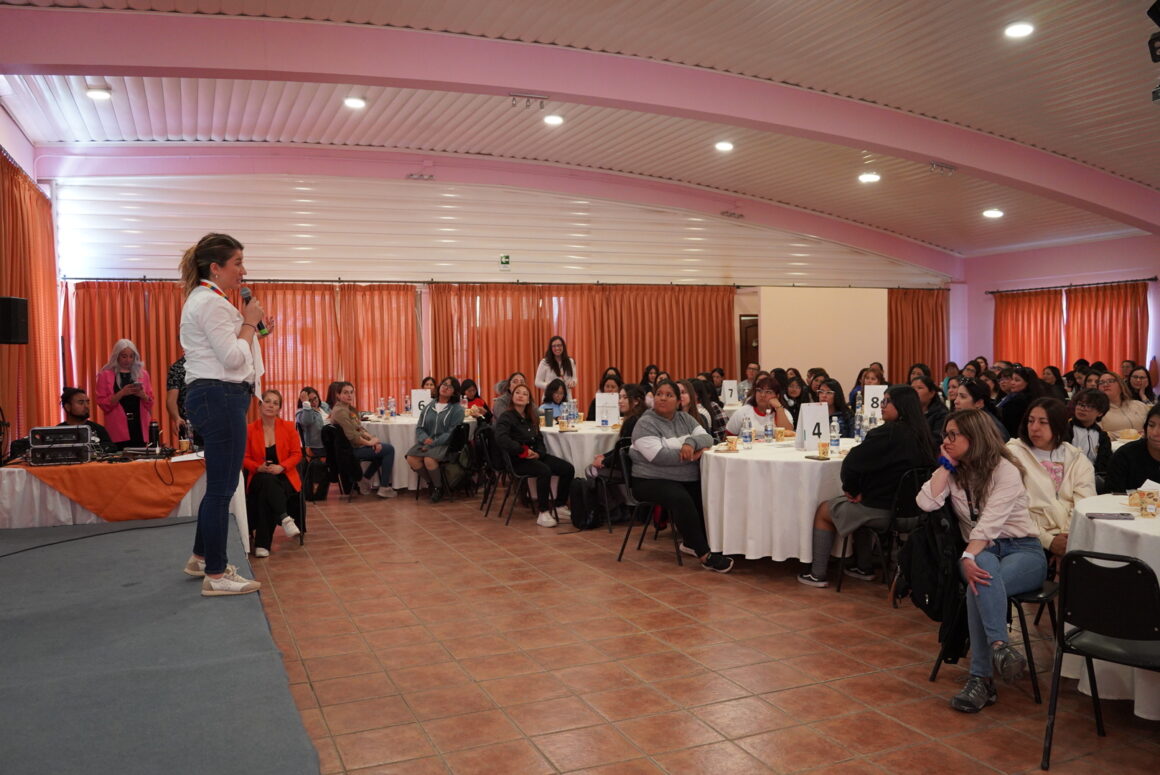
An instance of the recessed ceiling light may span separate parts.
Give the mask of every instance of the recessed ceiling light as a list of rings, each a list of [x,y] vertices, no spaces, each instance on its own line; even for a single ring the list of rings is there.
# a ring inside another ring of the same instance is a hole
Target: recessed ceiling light
[[[310,246],[295,246],[291,248],[294,250],[307,251],[315,249]]]
[[[591,203],[587,200],[572,200],[573,205],[574,204],[581,205],[585,205]]]
[[[699,231],[703,231],[706,229],[703,227],[686,227],[685,226],[686,230]]]
[[[788,272],[787,274],[790,276],[806,276],[807,274],[808,273],[800,272]]]
[[[788,262],[787,265],[790,266],[807,266],[810,264],[807,262]]]
[[[297,186],[293,189],[299,191],[310,191],[314,189],[312,187],[304,186]]]
[[[457,241],[458,240],[450,239],[441,239],[437,241],[443,243],[456,243]]]
[[[683,239],[690,241],[704,241],[705,238],[701,237],[686,237]]]
[[[315,225],[311,223],[296,223],[295,225],[299,227],[312,227]]]
[[[550,114],[543,118],[544,123],[549,126],[559,126],[563,124],[564,120],[562,116],[555,114]]]
[[[312,211],[295,211],[294,214],[305,215],[310,215],[315,213]]]
[[[683,262],[692,263],[701,262],[702,260],[703,259],[695,258],[682,258],[681,261]]]
[[[574,244],[566,246],[570,248],[581,249],[588,249],[590,245],[581,245]]]
[[[438,230],[442,232],[454,232],[458,230],[456,228],[448,227],[442,227],[438,229]]]
[[[807,257],[811,254],[803,253],[791,253],[790,255],[794,257]]]
[[[106,101],[111,100],[111,88],[107,87],[92,86],[87,88],[85,93],[87,97],[95,101]]]
[[[1001,210],[996,208],[992,208],[983,211],[982,214],[983,216],[988,218],[995,219],[1001,218],[1006,214]]]
[[[1007,38],[1018,39],[1029,37],[1034,31],[1034,26],[1028,22],[1017,22],[1009,25],[1005,28],[1004,33]]]
[[[316,200],[311,199],[299,198],[301,199],[296,199],[293,201],[300,203],[312,203]]]
[[[446,262],[439,262],[434,265],[439,266],[443,266],[447,267],[454,266],[454,263]]]
[[[296,260],[292,263],[299,264],[308,264],[312,263],[312,260]]]
[[[701,270],[693,268],[687,268],[680,270],[684,273],[697,273],[701,271]]]
[[[144,259],[137,257],[129,257],[124,259],[125,261],[129,261],[138,262],[144,260]]]
[[[587,212],[579,211],[575,211],[570,213],[570,214],[580,216],[586,216],[590,214]]]
[[[440,208],[445,209],[458,209],[458,205],[441,205]]]
[[[682,250],[686,251],[684,252],[703,252],[703,248],[686,248]]]
[[[445,220],[453,220],[458,219],[454,216],[439,216],[440,219]]]
[[[729,152],[733,150],[734,146],[732,142],[726,141],[720,141],[715,144],[715,149],[721,152]]]
[[[144,233],[140,230],[123,230],[123,233],[130,234],[139,234]]]
[[[294,236],[298,238],[312,238],[316,235],[308,234],[295,234]]]
[[[442,193],[441,196],[454,198],[460,196],[459,194],[449,193]]]
[[[572,270],[583,270],[584,268],[583,266],[575,265],[566,265],[563,267]]]
[[[874,172],[864,172],[858,176],[858,180],[863,183],[872,183],[877,182],[881,179],[880,175]]]
[[[141,218],[123,218],[122,220],[125,222],[140,222]]]
[[[790,246],[795,247],[810,247],[810,245],[806,243],[790,243]]]
[[[349,96],[344,99],[344,105],[349,108],[354,109],[362,109],[366,107],[367,101],[363,98],[355,96]]]
[[[134,205],[121,205],[122,209],[127,209],[132,210],[141,209],[140,206]]]

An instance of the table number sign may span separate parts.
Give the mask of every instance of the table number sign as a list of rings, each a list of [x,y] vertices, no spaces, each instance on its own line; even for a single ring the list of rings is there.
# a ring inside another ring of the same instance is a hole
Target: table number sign
[[[740,402],[740,398],[738,394],[738,382],[735,380],[723,380],[721,391],[721,398],[724,405],[732,405]]]
[[[593,419],[599,427],[609,427],[618,422],[620,418],[619,407],[619,394],[615,393],[599,393],[595,395],[595,416]]]
[[[411,413],[414,418],[419,418],[423,408],[432,401],[432,396],[431,391],[422,389],[413,389],[411,392]]]
[[[879,424],[881,424],[882,418],[881,405],[887,386],[883,385],[867,385],[863,386],[864,398],[863,410],[865,418],[875,417]]]
[[[818,442],[822,441],[829,442],[829,417],[828,408],[825,403],[807,403],[802,405],[799,413],[794,447],[799,450],[803,449],[816,450]]]

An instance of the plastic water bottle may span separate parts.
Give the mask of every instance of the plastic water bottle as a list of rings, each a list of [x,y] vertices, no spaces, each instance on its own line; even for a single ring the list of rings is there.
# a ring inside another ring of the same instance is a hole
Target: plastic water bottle
[[[745,449],[751,449],[753,442],[753,429],[751,421],[749,417],[746,417],[743,422],[741,430],[741,435],[742,447]]]
[[[391,396],[388,400],[388,411],[391,418],[397,417],[397,402],[395,397]]]
[[[832,417],[830,423],[830,432],[829,445],[831,458],[838,456],[840,447],[840,428],[836,417]]]
[[[377,412],[380,421],[384,421],[387,411],[387,406],[385,397],[379,397],[377,405]]]
[[[864,438],[865,434],[864,423],[864,419],[862,413],[858,413],[854,415],[855,435],[855,439],[860,443]]]
[[[855,406],[855,413],[860,416],[864,414],[864,390],[860,390],[856,393]]]
[[[764,424],[763,433],[765,443],[772,444],[775,436],[772,423],[767,420]]]
[[[409,416],[412,411],[410,395],[404,395],[404,413]]]

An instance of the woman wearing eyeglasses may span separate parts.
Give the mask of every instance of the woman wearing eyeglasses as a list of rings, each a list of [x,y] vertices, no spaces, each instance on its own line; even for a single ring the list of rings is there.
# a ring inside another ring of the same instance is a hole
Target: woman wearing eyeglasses
[[[962,690],[949,701],[952,709],[973,714],[998,701],[993,679],[995,673],[1010,684],[1024,673],[1027,661],[1009,642],[1007,622],[1008,597],[1039,588],[1047,576],[1047,561],[1039,539],[1039,530],[1029,510],[1029,498],[1022,464],[1001,441],[991,420],[979,410],[954,411],[947,417],[939,465],[916,497],[916,504],[927,513],[941,508],[949,498],[967,546],[960,559],[960,572],[968,587],[966,599],[971,648],[970,674]]]
[[[1107,396],[1097,389],[1080,391],[1076,396],[1072,408],[1073,418],[1069,421],[1070,443],[1084,453],[1095,470],[1097,492],[1104,492],[1103,480],[1112,456],[1111,441],[1107,432],[1102,429],[1099,423],[1109,407]]]
[[[1131,393],[1121,377],[1109,371],[1103,371],[1098,377],[1097,388],[1108,397],[1109,407],[1101,423],[1101,427],[1115,440],[1125,431],[1133,430],[1143,432],[1145,418],[1149,409],[1143,402],[1133,399]]]
[[[830,419],[837,419],[839,427],[840,436],[846,438],[853,438],[853,428],[854,424],[853,415],[844,397],[840,383],[834,379],[830,378],[823,381],[816,392],[819,402],[826,403]]]
[[[787,412],[782,403],[777,384],[772,378],[766,377],[757,381],[746,404],[729,418],[726,429],[730,435],[739,435],[747,417],[755,431],[770,421],[776,427],[781,427],[788,430],[793,428]]]
[[[1137,400],[1145,404],[1150,406],[1156,403],[1156,398],[1151,381],[1151,376],[1147,369],[1142,366],[1137,366],[1131,372],[1128,378],[1128,385],[1132,397]]]

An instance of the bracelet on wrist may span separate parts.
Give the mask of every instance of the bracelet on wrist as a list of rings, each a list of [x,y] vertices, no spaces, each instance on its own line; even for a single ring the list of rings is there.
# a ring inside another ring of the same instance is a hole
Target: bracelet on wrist
[[[947,470],[952,473],[955,473],[957,470],[956,466],[946,457],[940,455],[937,461],[939,465]]]
[[[248,326],[252,328],[257,332],[258,330],[257,326],[254,324],[250,323],[246,322],[248,323],[243,323],[243,327]]]
[[[977,556],[965,550],[964,551],[959,559],[969,559],[975,561]]]

